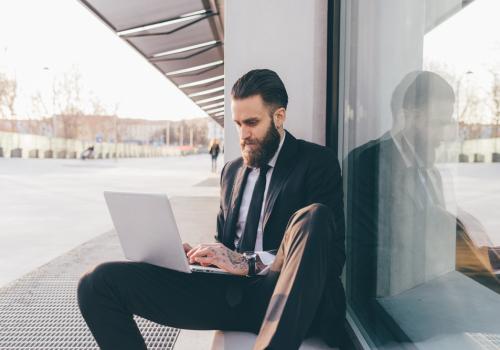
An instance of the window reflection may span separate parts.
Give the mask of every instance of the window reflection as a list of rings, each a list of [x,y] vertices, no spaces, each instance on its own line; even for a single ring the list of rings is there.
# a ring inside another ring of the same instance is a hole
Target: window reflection
[[[409,73],[397,86],[391,100],[393,128],[379,138],[356,148],[348,154],[349,181],[348,192],[348,221],[350,225],[351,256],[355,262],[351,272],[353,298],[362,303],[369,303],[372,298],[394,295],[447,272],[455,269],[455,216],[446,207],[442,176],[436,166],[436,151],[442,142],[455,141],[457,125],[452,117],[455,96],[452,87],[436,73],[422,71]]]
[[[497,321],[500,310],[500,218],[497,211],[500,196],[500,39],[497,35],[500,25],[494,14],[500,12],[500,2],[489,0],[461,1],[378,1],[354,0],[348,4],[348,20],[343,131],[343,168],[346,198],[347,232],[347,258],[346,281],[350,314],[375,345],[397,342],[440,344],[448,348],[472,348],[481,339],[495,339],[500,344],[500,325]]]

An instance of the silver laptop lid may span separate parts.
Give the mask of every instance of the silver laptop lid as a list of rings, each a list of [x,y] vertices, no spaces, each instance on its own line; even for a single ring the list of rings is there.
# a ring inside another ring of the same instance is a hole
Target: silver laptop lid
[[[154,194],[111,192],[103,192],[114,225],[119,237],[122,248],[126,258],[133,261],[145,262],[175,270],[190,273],[191,271],[185,255],[175,219],[168,197],[164,194]]]

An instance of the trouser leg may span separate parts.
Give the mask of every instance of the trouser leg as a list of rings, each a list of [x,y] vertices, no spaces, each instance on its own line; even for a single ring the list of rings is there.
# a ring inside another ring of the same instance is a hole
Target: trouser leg
[[[91,272],[81,278],[78,288],[78,301],[81,312],[94,337],[101,349],[146,349],[145,343],[132,316],[137,315],[157,323],[178,328],[199,329],[240,329],[237,317],[237,307],[232,307],[227,303],[225,294],[226,286],[240,283],[238,277],[199,273],[185,274],[144,263],[126,262],[112,262],[99,265]]]
[[[344,254],[341,247],[337,253],[336,248],[332,248],[335,234],[335,226],[330,209],[320,204],[315,204],[297,211],[291,218],[270,273],[267,279],[276,281],[255,345],[254,349],[298,349],[302,341],[306,336],[314,319],[323,295],[326,279],[332,264],[336,259],[331,258],[336,254]],[[341,267],[337,270],[341,271]]]

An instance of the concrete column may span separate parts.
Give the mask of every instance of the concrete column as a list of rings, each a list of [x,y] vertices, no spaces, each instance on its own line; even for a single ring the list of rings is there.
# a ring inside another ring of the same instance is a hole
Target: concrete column
[[[167,121],[166,137],[166,145],[169,146],[170,146],[170,127],[171,125],[170,120],[168,123]]]
[[[304,1],[296,0],[254,0],[250,1],[226,1],[225,6],[225,96],[227,103],[225,118],[225,161],[230,160],[240,156],[238,133],[232,121],[230,91],[233,84],[242,75],[253,68],[268,68],[276,71],[284,82],[289,95],[289,103],[285,127],[297,137],[324,144],[325,137],[326,87],[327,33],[327,1],[317,0]]]
[[[184,143],[184,129],[183,124],[180,124],[180,131],[179,144],[181,147]]]

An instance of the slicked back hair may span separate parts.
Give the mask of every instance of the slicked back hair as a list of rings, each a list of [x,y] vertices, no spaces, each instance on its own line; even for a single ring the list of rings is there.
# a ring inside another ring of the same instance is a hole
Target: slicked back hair
[[[282,107],[286,109],[288,102],[288,95],[285,87],[282,81],[276,72],[268,69],[256,69],[248,72],[238,79],[232,88],[231,94],[234,99],[242,99],[256,95],[260,95],[265,104],[274,110]]]

